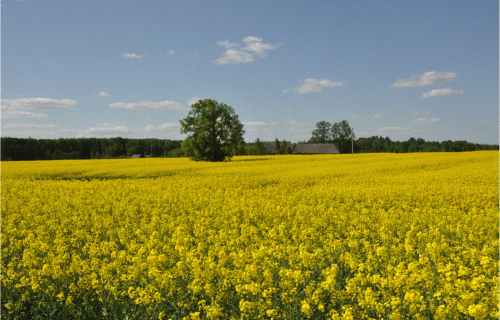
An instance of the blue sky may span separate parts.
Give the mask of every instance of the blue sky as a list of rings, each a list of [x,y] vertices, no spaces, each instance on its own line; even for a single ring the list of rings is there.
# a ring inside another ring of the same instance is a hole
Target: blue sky
[[[246,141],[284,139],[294,142],[309,139],[317,121],[339,122],[346,119],[354,129],[357,137],[387,136],[394,140],[406,140],[412,137],[434,141],[455,140],[494,144],[499,144],[499,1],[135,1],[67,1],[3,0],[1,8],[2,63],[1,76],[1,136],[43,138],[108,137],[181,139],[179,121],[187,116],[190,104],[199,99],[213,99],[233,107],[244,125]]]

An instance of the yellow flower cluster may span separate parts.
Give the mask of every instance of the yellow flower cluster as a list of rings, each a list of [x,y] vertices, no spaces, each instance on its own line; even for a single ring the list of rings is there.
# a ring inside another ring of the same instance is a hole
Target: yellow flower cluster
[[[344,155],[236,157],[229,163],[198,163],[183,159],[145,159],[2,162],[1,209],[1,280],[2,318],[150,319],[499,319],[499,154],[497,150],[461,153],[372,154]]]

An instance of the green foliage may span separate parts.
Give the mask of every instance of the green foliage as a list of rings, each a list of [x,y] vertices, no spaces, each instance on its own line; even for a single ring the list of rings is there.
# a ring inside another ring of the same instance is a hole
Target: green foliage
[[[249,146],[248,151],[247,153],[250,155],[265,155],[266,153],[266,149],[264,145],[260,139],[258,137],[255,142],[251,145]]]
[[[311,143],[327,143],[332,142],[331,139],[331,130],[332,126],[329,122],[325,121],[321,121],[316,123],[316,129],[312,132],[312,136],[309,141]]]
[[[181,147],[181,141],[166,140],[150,138],[146,139],[131,139],[118,137],[114,138],[78,138],[42,139],[1,137],[1,157],[2,161],[9,160],[44,160],[67,159],[90,159],[113,158],[121,158],[128,155],[137,154],[145,155],[153,153],[153,156],[160,156],[170,151]]]
[[[464,141],[453,141],[449,140],[441,142],[431,141],[426,141],[421,138],[416,139],[412,137],[406,141],[392,141],[389,137],[374,136],[370,137],[363,137],[355,140],[355,151],[360,153],[387,152],[401,153],[416,152],[457,152],[466,151],[489,150],[498,150],[498,145],[475,144]]]
[[[283,151],[282,145],[278,139],[277,137],[275,140],[275,154],[278,155],[284,154],[284,149]]]
[[[179,148],[166,152],[164,156],[167,157],[185,157],[185,153],[183,149],[182,148]]]
[[[200,100],[191,106],[191,110],[186,118],[180,121],[182,134],[188,134],[188,137],[183,141],[182,146],[186,155],[196,161],[222,161],[229,160],[244,141],[243,138],[244,131],[243,126],[240,122],[232,107],[226,105],[210,99]]]
[[[312,132],[312,136],[307,143],[334,143],[337,147],[340,153],[350,153],[352,149],[351,135],[355,136],[353,130],[345,119],[343,121],[332,124],[326,121],[321,121],[316,123],[316,129]]]
[[[284,154],[292,154],[295,148],[296,144],[294,144],[291,146],[287,145],[285,140],[284,142],[283,140],[284,147],[285,145],[284,150]]]
[[[135,154],[137,154],[137,148],[135,147],[131,147],[127,148],[127,156],[129,157]]]
[[[292,154],[296,144],[292,145],[294,146],[287,145],[286,139],[281,142],[276,138],[275,143],[275,154],[278,155]]]
[[[350,153],[352,149],[351,134],[354,138],[354,133],[348,122],[345,120],[340,121],[342,122],[334,123],[331,128],[331,138],[332,142],[336,145],[340,153]]]

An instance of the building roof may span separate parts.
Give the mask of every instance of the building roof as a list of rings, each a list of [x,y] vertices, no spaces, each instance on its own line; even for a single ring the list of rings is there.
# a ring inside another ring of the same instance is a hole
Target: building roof
[[[266,150],[266,153],[269,154],[275,154],[275,141],[264,141],[266,142],[262,142]],[[286,145],[292,147],[292,145],[290,141],[286,141]],[[280,141],[280,146],[282,142],[283,141]]]
[[[296,144],[293,154],[339,154],[339,152],[335,144],[329,143],[321,143],[319,144]]]
[[[135,154],[130,157],[132,158],[141,158],[141,154]]]
[[[340,153],[337,148],[335,144],[329,143],[321,143],[317,144],[295,144],[295,148],[293,150],[293,154],[338,154]],[[275,141],[271,142],[267,141],[266,142],[262,142],[266,150],[266,154],[275,154]],[[286,141],[286,145],[293,148],[292,142]]]

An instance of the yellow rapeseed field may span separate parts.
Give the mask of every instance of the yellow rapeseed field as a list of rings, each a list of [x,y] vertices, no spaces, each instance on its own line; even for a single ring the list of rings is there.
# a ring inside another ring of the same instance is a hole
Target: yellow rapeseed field
[[[5,162],[1,163],[1,318],[16,319],[499,319],[499,154],[496,150],[461,153],[366,154],[342,155],[234,157],[233,161],[221,163],[198,163],[183,159],[144,159]]]

